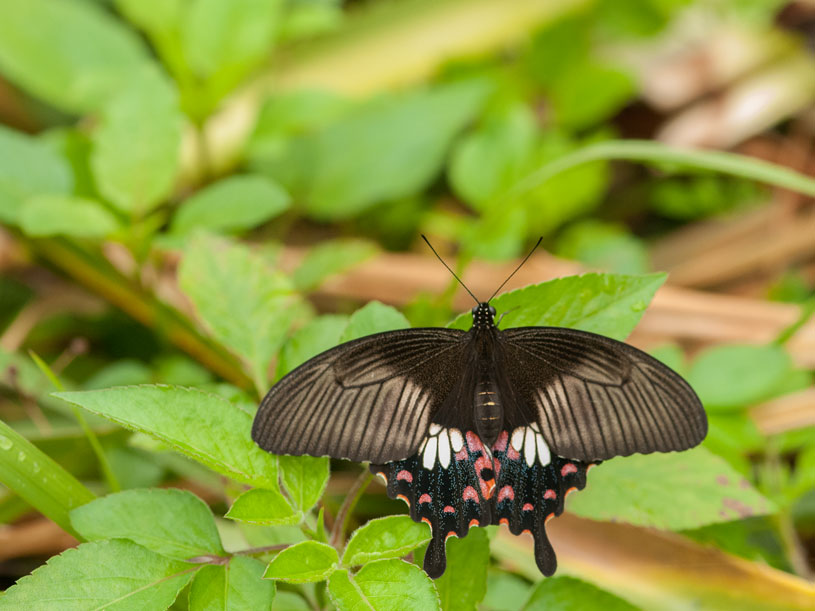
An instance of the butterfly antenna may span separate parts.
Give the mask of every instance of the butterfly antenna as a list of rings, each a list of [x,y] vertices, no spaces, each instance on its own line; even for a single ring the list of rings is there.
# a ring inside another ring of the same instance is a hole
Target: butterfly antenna
[[[541,236],[531,250],[516,268],[496,290],[493,294],[489,299],[488,302],[492,300],[507,283],[527,261],[538,247],[542,241],[543,237]]]
[[[470,290],[442,258],[430,243],[424,234],[421,234],[422,239],[424,240],[434,254],[468,293],[475,301],[478,305],[480,302]]]

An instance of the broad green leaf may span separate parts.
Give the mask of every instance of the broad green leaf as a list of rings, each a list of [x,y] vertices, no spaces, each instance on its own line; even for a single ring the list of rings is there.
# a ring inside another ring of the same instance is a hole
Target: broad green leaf
[[[157,205],[170,193],[176,177],[181,140],[182,115],[179,109],[175,90],[165,77],[152,67],[132,74],[128,86],[119,92],[103,107],[100,125],[93,137],[94,148],[91,163],[99,191],[119,209],[136,216],[142,215]]]
[[[487,581],[487,591],[482,603],[483,607],[492,611],[516,611],[522,608],[523,604],[529,599],[532,588],[527,581],[514,574],[502,572],[491,572]]]
[[[457,194],[478,211],[482,211],[491,200],[508,189],[528,171],[536,144],[537,132],[536,120],[532,112],[524,106],[516,105],[498,116],[488,119],[484,126],[462,139],[454,149],[448,172],[451,184]]]
[[[304,541],[283,550],[269,564],[263,576],[268,579],[278,579],[290,583],[305,583],[322,581],[326,579],[336,570],[339,560],[337,551],[329,545],[315,541]]]
[[[277,489],[277,458],[261,449],[251,440],[252,416],[224,398],[194,389],[164,385],[143,385],[81,392],[54,393],[56,396],[115,422],[129,429],[146,433],[168,444],[173,448],[218,472],[245,483],[262,488]]]
[[[71,190],[73,181],[70,167],[66,161],[53,152],[46,144],[28,136],[0,126],[0,199],[0,222],[17,225],[19,213],[26,199],[35,194],[68,194]],[[4,27],[0,23],[0,30]]]
[[[769,398],[792,368],[791,359],[782,346],[775,345],[723,345],[710,348],[700,353],[693,362],[688,375],[688,380],[706,406],[712,408],[741,408],[765,399]]]
[[[86,543],[52,558],[28,576],[22,578],[0,598],[0,608],[66,611],[93,609],[167,609],[172,605],[179,592],[189,581],[198,566],[166,558],[125,539]]]
[[[622,521],[637,525],[673,530],[691,529],[710,524],[770,513],[775,510],[770,502],[749,485],[747,481],[721,458],[701,446],[684,452],[659,453],[622,457],[606,462],[591,470],[586,489],[570,496],[566,509],[580,516],[600,520]]]
[[[372,520],[355,530],[347,544],[343,556],[343,564],[348,567],[367,563],[374,560],[402,557],[417,547],[429,541],[431,537],[430,529],[426,524],[415,522],[405,515],[394,515]]]
[[[194,577],[189,592],[189,611],[271,611],[275,593],[275,582],[262,579],[264,564],[259,560],[243,556],[234,556],[225,566],[209,565],[201,568]]]
[[[631,98],[635,91],[631,76],[615,68],[584,61],[563,74],[562,78],[554,82],[550,92],[554,121],[571,129],[579,130],[599,123],[614,113]]]
[[[371,301],[351,315],[349,322],[341,336],[340,341],[345,342],[376,333],[406,328],[410,328],[410,323],[397,309],[377,301]]]
[[[483,81],[464,81],[440,86],[434,89],[384,97],[361,105],[327,127],[297,140],[279,163],[267,169],[289,187],[311,216],[323,220],[336,220],[352,217],[383,201],[399,199],[413,195],[429,184],[439,172],[446,153],[454,137],[478,110],[486,92]]]
[[[312,320],[293,334],[284,345],[278,357],[276,377],[281,377],[288,373],[314,356],[337,345],[340,341],[341,334],[348,325],[349,317],[344,315],[323,315]]]
[[[172,220],[171,231],[177,234],[187,233],[198,227],[220,233],[238,233],[261,224],[285,211],[289,205],[289,197],[279,186],[267,178],[257,175],[238,175],[223,179],[208,186],[193,195],[183,202]]]
[[[284,341],[289,327],[297,314],[296,301],[289,279],[281,271],[270,269],[264,260],[250,252],[246,247],[206,236],[199,236],[189,244],[179,269],[179,282],[182,289],[193,302],[199,314],[218,340],[246,361],[259,392],[264,392],[267,386],[268,370],[272,359]]]
[[[114,0],[117,9],[131,22],[151,34],[158,34],[165,33],[176,27],[183,12],[182,7],[188,0]]]
[[[237,72],[238,77],[242,76],[245,68],[252,66],[264,58],[273,44],[275,31],[278,24],[281,2],[277,0],[232,0],[228,3],[217,0],[192,0],[184,29],[183,41],[185,53],[190,66],[200,78],[211,77],[220,72]]]
[[[358,240],[332,240],[321,243],[310,250],[294,273],[292,279],[296,288],[302,291],[314,290],[326,279],[332,275],[342,273],[374,255],[377,248],[369,242]]]
[[[0,71],[13,82],[56,107],[69,112],[81,113],[96,110],[115,91],[129,82],[134,72],[147,61],[147,50],[135,34],[96,3],[79,0],[27,0],[23,2],[4,0],[0,5],[3,17],[0,21]]]
[[[76,509],[71,512],[71,522],[77,532],[87,541],[118,538],[127,539],[162,555],[181,560],[187,560],[199,556],[224,554],[212,513],[207,505],[199,497],[188,491],[173,489],[135,489],[112,494],[95,500]]]
[[[288,501],[279,491],[271,489],[251,489],[240,495],[234,502],[225,517],[244,522],[268,525],[297,524],[302,518],[302,513],[294,509]]]
[[[94,500],[94,495],[64,468],[0,419],[0,482],[66,531],[73,533],[70,521],[69,512],[74,508]]]
[[[389,559],[369,563],[362,567],[359,572],[352,576],[344,569],[334,572],[329,581],[329,595],[339,611],[412,611],[416,610],[429,611],[440,609],[439,600],[431,579],[417,566],[398,559]]]
[[[591,220],[571,226],[560,235],[557,244],[557,254],[583,263],[591,267],[618,273],[632,274],[648,272],[649,262],[647,249],[644,243],[623,228],[615,225]]]
[[[98,201],[65,195],[37,195],[26,201],[19,215],[19,223],[22,229],[27,235],[35,237],[62,235],[74,237],[102,238],[117,230],[119,226],[116,217]]]
[[[542,580],[535,589],[523,609],[525,611],[638,611],[637,607],[618,597],[587,582],[569,576],[557,576]]]
[[[464,539],[452,537],[446,542],[447,560],[447,567],[443,575],[434,581],[444,611],[473,611],[485,596],[487,584],[487,571],[490,556],[489,541],[486,530],[482,528],[472,528]]]
[[[280,455],[279,464],[281,479],[290,497],[299,508],[305,513],[312,508],[321,497],[326,486],[330,475],[330,462],[328,457],[294,456]]]
[[[529,326],[554,326],[575,328],[601,334],[622,341],[633,330],[659,287],[665,280],[665,274],[652,274],[633,276],[610,274],[585,274],[580,276],[565,277],[501,294],[491,302],[500,316],[502,312],[507,312],[501,324],[502,328]],[[459,316],[449,325],[454,328],[470,329],[473,317],[468,313]]]

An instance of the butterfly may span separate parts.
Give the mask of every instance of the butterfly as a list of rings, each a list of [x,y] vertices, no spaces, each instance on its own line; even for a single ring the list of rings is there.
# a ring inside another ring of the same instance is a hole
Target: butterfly
[[[424,570],[435,579],[446,569],[445,541],[450,536],[465,537],[471,527],[504,523],[513,534],[532,533],[536,566],[548,577],[556,571],[556,555],[544,529],[547,521],[563,512],[566,495],[585,487],[588,468],[610,458],[640,453],[679,451],[698,445],[707,433],[707,418],[698,397],[684,379],[661,362],[628,344],[585,331],[554,327],[497,328],[495,308],[471,294],[478,305],[472,308],[472,327],[468,331],[446,328],[412,328],[375,334],[339,345],[312,358],[279,380],[262,400],[253,424],[252,438],[262,449],[279,454],[323,456],[370,462],[370,470],[385,481],[388,495],[408,502],[411,519],[428,523],[433,534],[424,558]]]

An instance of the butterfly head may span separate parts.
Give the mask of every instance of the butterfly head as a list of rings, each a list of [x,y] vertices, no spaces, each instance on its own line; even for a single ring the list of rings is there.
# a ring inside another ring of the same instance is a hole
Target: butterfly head
[[[471,311],[473,318],[473,328],[489,328],[495,326],[494,319],[496,312],[494,307],[485,302],[480,302],[477,306],[473,307]]]

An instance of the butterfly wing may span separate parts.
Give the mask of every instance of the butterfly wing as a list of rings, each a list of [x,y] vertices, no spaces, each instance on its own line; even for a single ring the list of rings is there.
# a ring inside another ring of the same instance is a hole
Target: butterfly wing
[[[513,394],[515,409],[508,414],[509,428],[536,422],[553,455],[589,462],[636,453],[685,450],[700,443],[707,433],[707,419],[700,401],[689,385],[675,372],[649,355],[627,344],[588,332],[552,327],[525,327],[505,330],[500,334],[508,391]]]
[[[448,396],[461,376],[464,350],[469,345],[464,331],[442,328],[417,328],[380,333],[343,344],[314,357],[285,376],[273,386],[261,403],[253,424],[252,437],[261,448],[279,454],[327,456],[380,463],[403,459],[415,453],[429,426],[431,417]]]

